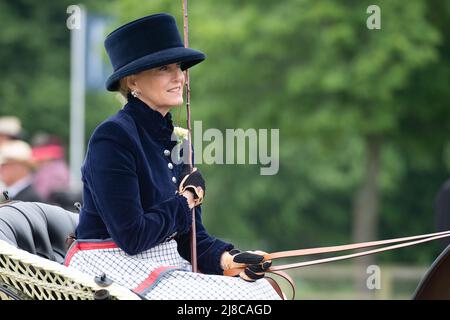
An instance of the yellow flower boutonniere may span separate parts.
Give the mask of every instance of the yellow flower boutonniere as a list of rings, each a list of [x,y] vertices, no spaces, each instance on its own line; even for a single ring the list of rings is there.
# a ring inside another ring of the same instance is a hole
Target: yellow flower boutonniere
[[[174,131],[173,132],[177,138],[178,142],[179,143],[180,143],[184,140],[188,140],[189,130],[181,127],[174,127]]]

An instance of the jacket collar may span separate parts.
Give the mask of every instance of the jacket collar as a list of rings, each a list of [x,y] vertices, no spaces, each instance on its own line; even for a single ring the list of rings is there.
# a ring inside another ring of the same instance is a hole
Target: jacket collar
[[[136,122],[140,124],[144,130],[157,140],[162,141],[166,144],[171,144],[175,145],[177,141],[171,141],[171,137],[174,129],[172,120],[172,116],[170,112],[168,112],[165,117],[159,112],[152,109],[145,103],[129,94],[128,97],[128,103],[124,106],[123,110],[132,116]]]

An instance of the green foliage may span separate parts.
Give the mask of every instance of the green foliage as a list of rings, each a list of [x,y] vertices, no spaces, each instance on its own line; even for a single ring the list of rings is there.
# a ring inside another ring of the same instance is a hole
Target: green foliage
[[[65,140],[69,140],[70,102],[70,30],[66,27],[67,13],[67,7],[73,3],[67,0],[52,2],[46,1],[40,2],[25,0],[16,1],[0,1],[0,18],[3,26],[0,30],[0,68],[4,75],[0,84],[0,115],[15,115],[19,117],[26,132],[26,137],[29,138],[38,131],[43,131],[59,135]],[[85,1],[84,5],[89,9],[98,10],[101,1]],[[90,97],[87,98],[87,116],[88,128],[92,126],[89,107]],[[102,105],[94,108],[98,115]],[[101,116],[105,116],[108,112],[102,112]]]
[[[24,126],[30,133],[39,129],[50,129],[67,134],[65,130],[68,120],[68,110],[65,106],[69,92],[67,79],[69,75],[69,33],[65,25],[67,1],[59,1],[55,4],[49,2],[17,1],[12,2],[1,1],[0,6],[0,18],[3,26],[0,30],[0,68],[4,75],[0,84],[0,96],[1,114],[13,114],[18,116],[22,119]]]
[[[399,197],[402,191],[401,184],[409,170],[405,157],[421,157],[420,153],[405,154],[389,138],[402,128],[403,119],[410,114],[404,91],[415,74],[438,60],[439,33],[425,18],[427,11],[424,1],[412,1],[405,7],[402,1],[385,1],[378,3],[382,9],[382,30],[372,31],[365,27],[367,1],[353,2],[340,1],[238,2],[229,1],[225,4],[191,6],[194,21],[201,20],[202,28],[190,30],[200,35],[192,46],[203,49],[208,55],[208,60],[192,71],[195,87],[194,114],[198,114],[208,126],[220,128],[280,128],[281,171],[274,177],[260,177],[256,170],[246,167],[238,169],[234,167],[207,169],[209,183],[213,182],[221,197],[209,193],[207,208],[212,214],[206,218],[214,232],[224,235],[231,234],[228,225],[233,224],[232,234],[258,234],[251,244],[280,249],[351,241],[352,209],[352,197],[359,187],[364,170],[365,148],[363,136],[370,134],[385,135],[380,177],[382,195],[394,193]],[[403,224],[396,223],[394,237],[419,231],[423,224],[410,220],[411,228],[405,230]],[[404,212],[406,205],[395,205],[396,214]],[[381,211],[381,224],[392,212]],[[430,214],[430,207],[421,215],[425,220]],[[223,224],[224,213],[231,222]],[[430,222],[422,231],[433,229]],[[431,205],[429,194],[425,201]],[[430,188],[430,195],[438,189]],[[227,171],[221,175],[217,171]],[[388,234],[382,230],[381,236]]]

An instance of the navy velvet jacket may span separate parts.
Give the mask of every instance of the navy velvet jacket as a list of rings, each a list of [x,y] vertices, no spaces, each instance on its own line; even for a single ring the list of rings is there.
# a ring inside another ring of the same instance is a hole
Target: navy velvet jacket
[[[140,100],[129,95],[128,103],[116,114],[99,125],[90,139],[85,160],[81,169],[83,184],[83,204],[76,233],[77,239],[105,239],[112,238],[115,243],[128,254],[132,255],[151,248],[173,237],[177,241],[179,254],[190,262],[190,241],[191,211],[184,196],[177,194],[180,177],[181,165],[171,164],[171,156],[167,154],[176,145],[176,141],[171,141],[173,126],[170,112],[164,117],[158,112],[150,108]],[[201,220],[201,207],[196,207],[197,253],[198,270],[210,274],[221,274],[220,257],[224,251],[233,249],[233,245],[210,236],[205,229]]]

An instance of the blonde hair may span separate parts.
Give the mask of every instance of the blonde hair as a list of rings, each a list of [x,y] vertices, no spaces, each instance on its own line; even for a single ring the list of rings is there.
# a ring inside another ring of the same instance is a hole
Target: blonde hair
[[[127,80],[128,76],[124,77],[119,80],[118,93],[116,94],[116,98],[121,104],[125,104],[128,102],[128,98],[127,96],[131,91],[128,86],[127,84]]]
[[[120,79],[119,84],[118,90],[121,95],[126,99],[127,99],[127,96],[131,91],[127,84],[127,80],[128,76],[127,76]]]

